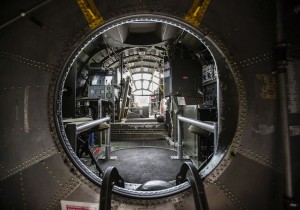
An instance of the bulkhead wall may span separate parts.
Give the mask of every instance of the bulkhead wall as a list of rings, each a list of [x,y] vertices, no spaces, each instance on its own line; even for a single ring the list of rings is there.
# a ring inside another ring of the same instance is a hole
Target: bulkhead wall
[[[80,43],[92,32],[87,23],[76,1],[56,0],[41,2],[37,0],[17,1],[2,3],[1,10],[1,22],[8,22],[18,16],[18,18],[0,29],[0,57],[1,73],[0,93],[2,98],[0,128],[1,133],[0,162],[0,204],[6,209],[60,209],[60,200],[69,200],[99,203],[100,188],[79,172],[62,148],[56,129],[54,107],[57,81],[69,57]],[[231,110],[229,105],[224,108],[227,114],[238,112],[238,122],[234,137],[225,157],[211,173],[205,176],[205,185],[210,209],[281,209],[280,173],[281,169],[279,146],[276,136],[276,97],[274,88],[270,85],[274,79],[272,73],[274,66],[273,50],[275,45],[275,4],[270,1],[230,1],[208,1],[209,5],[199,27],[190,26],[204,34],[203,40],[214,44],[226,57],[226,61],[232,70],[238,94],[239,110]],[[97,0],[95,4],[104,18],[105,23],[133,15],[155,15],[183,22],[194,1],[167,0],[137,1],[124,0],[117,3]],[[174,196],[159,199],[143,200],[135,198],[127,198],[115,195],[112,204],[114,209],[132,209],[142,207],[161,209],[194,209],[192,194],[188,191]],[[226,83],[226,75],[221,75],[220,88],[224,90],[232,88],[231,84]],[[225,118],[223,123],[228,123]]]

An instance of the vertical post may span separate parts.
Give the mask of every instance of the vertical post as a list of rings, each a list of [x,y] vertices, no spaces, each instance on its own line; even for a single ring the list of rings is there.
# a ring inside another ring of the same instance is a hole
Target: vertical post
[[[177,140],[178,145],[177,150],[178,159],[182,159],[183,157],[182,143],[181,132],[181,125],[180,121],[178,117],[179,115],[177,117],[177,138],[178,142]]]
[[[287,46],[284,39],[283,13],[282,0],[277,0],[276,3],[277,14],[276,15],[276,32],[277,30],[276,39],[277,43],[276,52],[276,67],[278,82],[279,107],[280,125],[280,138],[282,142],[283,156],[284,178],[284,184],[285,188],[284,192],[285,200],[284,205],[284,209],[296,209],[298,205],[294,202],[293,185],[292,175],[291,158],[290,144],[289,123],[288,117],[287,98],[286,78],[287,64]]]
[[[214,123],[214,153],[216,153],[218,144],[218,124],[216,123]]]
[[[99,111],[98,115],[98,119],[101,119],[102,117],[102,109],[103,111],[102,99],[99,99],[98,103]]]
[[[74,151],[75,151],[76,155],[79,155],[79,149],[77,143],[77,127],[76,123],[71,123],[66,125],[66,134],[68,138],[70,144]]]
[[[123,90],[123,82],[122,84],[123,78],[123,58],[124,54],[122,52],[120,55],[120,60],[119,58],[120,62],[120,72],[121,76],[120,80],[121,78],[120,82],[121,80],[120,96],[122,96]]]
[[[102,109],[103,111],[102,99],[99,99],[98,102],[98,119],[101,119],[102,117]],[[99,142],[99,146],[102,146],[102,141],[103,137],[102,132],[97,132],[97,137]]]
[[[113,95],[113,101],[112,99],[113,107],[113,117],[112,122],[115,123],[115,98]]]
[[[111,128],[109,125],[109,128],[107,130],[107,134],[105,146],[106,160],[109,160],[111,155]]]

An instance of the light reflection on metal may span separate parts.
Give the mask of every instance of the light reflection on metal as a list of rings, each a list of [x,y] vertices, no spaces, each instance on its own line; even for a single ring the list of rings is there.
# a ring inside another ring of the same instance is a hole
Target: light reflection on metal
[[[90,29],[94,29],[99,26],[103,24],[104,22],[104,20],[99,11],[96,7],[93,0],[77,0],[77,2],[83,14],[89,25]]]
[[[211,0],[205,0],[201,3],[200,4],[200,0],[194,0],[193,4],[188,13],[185,17],[184,20],[196,27],[199,27],[201,23],[207,9],[209,5]]]
[[[0,24],[0,29],[1,29],[13,23],[19,19],[24,17],[29,14],[39,9],[45,5],[52,1],[53,0],[45,0],[47,1],[43,1],[43,2],[36,5],[29,9],[30,10],[24,11],[20,11],[20,14],[17,16],[6,22],[1,25]]]

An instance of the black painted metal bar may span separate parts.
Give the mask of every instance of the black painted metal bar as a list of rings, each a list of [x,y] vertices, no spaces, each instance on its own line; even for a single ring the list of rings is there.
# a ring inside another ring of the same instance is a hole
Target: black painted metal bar
[[[103,173],[103,171],[102,171],[98,162],[93,155],[93,152],[92,154],[91,149],[89,145],[88,146],[88,141],[86,141],[82,140],[79,136],[78,139],[82,144],[83,144],[85,152],[87,152],[90,158],[91,158],[91,162],[95,164],[97,171],[98,169],[99,175],[100,177]]]
[[[190,183],[192,189],[194,200],[196,210],[207,210],[209,209],[207,200],[205,192],[203,183],[201,179],[197,169],[193,164],[189,162],[186,162],[182,164],[180,171],[176,177],[176,184],[178,185],[186,181]],[[190,172],[189,174],[187,173]]]
[[[100,210],[110,210],[111,208],[111,200],[112,190],[114,186],[115,185],[124,188],[124,179],[120,176],[118,171],[114,166],[110,166],[105,171],[102,183],[100,195]]]

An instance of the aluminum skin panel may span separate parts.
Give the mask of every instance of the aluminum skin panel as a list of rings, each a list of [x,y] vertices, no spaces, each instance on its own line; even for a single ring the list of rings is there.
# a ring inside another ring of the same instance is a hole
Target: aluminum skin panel
[[[215,183],[218,188],[240,209],[282,209],[282,198],[279,192],[280,192],[281,188],[280,179],[281,178],[279,173],[260,164],[238,153],[233,159],[230,165],[227,169]]]
[[[37,86],[29,87],[28,86],[24,88],[23,87],[6,90],[2,92],[2,96],[6,101],[2,105],[2,116],[5,121],[1,121],[0,126],[1,136],[0,159],[0,163],[6,173],[1,173],[1,179],[4,179],[37,162],[48,157],[52,154],[56,153],[57,151],[51,137],[48,123],[47,106],[47,95],[48,87]]]
[[[238,206],[235,205],[215,184],[210,184],[209,186],[205,188],[206,193],[208,200],[209,208],[212,209],[217,210],[221,210],[228,209],[235,210],[239,209]]]
[[[100,194],[100,189],[99,189],[96,191],[89,186],[83,183],[82,182],[79,186],[64,199],[70,201],[86,202],[97,203],[99,202]]]
[[[249,114],[247,118],[246,128],[244,133],[244,137],[241,143],[240,151],[245,155],[250,157],[268,166],[276,168],[279,170],[283,167],[280,161],[282,157],[280,152],[281,144],[279,140],[279,129],[278,125],[279,117],[275,114],[277,111],[277,105],[278,97],[276,93],[277,91],[277,84],[273,86],[272,81],[277,79],[270,72],[273,66],[272,64],[273,60],[272,59],[258,64],[254,64],[248,67],[244,67],[243,74],[248,75],[245,78],[245,84],[247,88],[246,94],[248,99],[247,104],[248,102],[247,110]],[[250,155],[248,151],[255,151],[254,155]]]
[[[22,191],[24,188],[21,182],[22,182],[22,177],[19,175],[21,174],[17,174],[5,180],[0,182],[0,200],[1,208],[4,209],[25,209],[24,207],[25,203],[23,193]],[[10,189],[12,190],[7,190]]]
[[[79,179],[74,176],[64,165],[60,155],[58,154],[52,156],[47,159],[36,164],[28,169],[24,170],[21,175],[23,180],[22,182],[24,187],[23,192],[24,199],[26,203],[27,209],[52,209],[59,204],[59,201],[69,195],[80,183]]]
[[[242,60],[258,56],[258,55],[272,51],[275,43],[275,3],[266,1],[262,2],[252,0],[246,2],[229,0],[231,1],[211,1],[202,22],[202,28],[209,30],[206,32],[212,31],[220,37],[225,44],[230,49],[230,53],[238,60]]]

